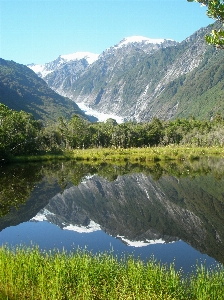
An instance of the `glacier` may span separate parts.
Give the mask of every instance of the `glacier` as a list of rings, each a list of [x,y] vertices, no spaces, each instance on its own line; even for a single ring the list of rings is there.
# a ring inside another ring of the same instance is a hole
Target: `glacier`
[[[110,114],[102,113],[93,109],[88,106],[83,102],[77,103],[76,101],[76,103],[79,107],[86,115],[96,117],[98,120],[98,122],[104,122],[108,119],[111,118],[115,120],[119,124],[123,123],[125,120],[125,118],[118,116],[114,114]]]

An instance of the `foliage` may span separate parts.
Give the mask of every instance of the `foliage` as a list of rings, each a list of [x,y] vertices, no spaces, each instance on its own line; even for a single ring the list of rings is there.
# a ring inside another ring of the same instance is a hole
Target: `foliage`
[[[224,22],[224,1],[222,0],[186,0],[189,2],[198,2],[202,4],[207,6],[207,13],[208,17],[212,18],[219,21],[223,24]],[[211,34],[206,36],[206,40],[208,44],[214,45],[218,48],[220,48],[224,49],[224,30],[222,29],[218,29],[220,30],[213,29],[215,30],[212,30]]]
[[[17,155],[22,153],[25,154],[30,154],[35,153],[39,143],[38,134],[40,130],[40,124],[38,121],[34,120],[32,115],[22,111],[19,112],[8,109],[4,104],[0,104],[0,157],[6,157],[10,155]]]

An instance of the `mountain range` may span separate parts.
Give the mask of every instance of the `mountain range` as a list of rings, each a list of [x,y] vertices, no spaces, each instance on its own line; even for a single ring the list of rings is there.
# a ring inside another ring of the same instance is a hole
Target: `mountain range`
[[[150,121],[155,117],[165,120],[180,118],[188,118],[193,116],[199,119],[211,119],[218,113],[224,114],[223,100],[224,96],[224,51],[207,45],[204,38],[213,28],[219,28],[220,24],[216,22],[206,28],[202,28],[180,43],[172,40],[160,39],[152,39],[140,36],[136,36],[125,38],[115,45],[103,51],[100,55],[88,52],[81,52],[65,55],[61,55],[53,61],[42,65],[31,64],[27,66],[11,61],[0,59],[0,102],[15,110],[24,110],[33,114],[36,119],[41,119],[46,123],[50,121],[55,121],[61,116],[69,119],[73,114],[77,114],[92,121],[97,121],[94,117],[88,117],[83,111],[91,111],[91,115],[102,113],[109,117],[113,116],[122,121],[130,120],[139,122]]]
[[[73,100],[78,104],[84,104],[88,107],[104,114],[109,112],[126,120],[143,121],[150,121],[154,116],[165,120],[192,116],[202,119],[211,119],[218,113],[224,113],[223,97],[224,93],[224,52],[206,44],[204,36],[211,31],[212,27],[219,28],[220,24],[216,22],[206,28],[202,28],[180,43],[171,40],[159,39],[151,39],[139,36],[125,38],[116,45],[109,48],[99,55],[88,53],[76,53],[69,55],[61,55],[55,60],[44,65],[27,65],[47,82],[48,86],[58,93]]]

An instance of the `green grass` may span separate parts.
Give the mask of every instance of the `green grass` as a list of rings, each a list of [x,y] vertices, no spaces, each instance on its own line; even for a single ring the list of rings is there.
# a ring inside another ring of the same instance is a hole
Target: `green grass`
[[[124,257],[119,259],[111,253],[101,253],[94,255],[88,252],[79,250],[73,253],[68,254],[64,252],[61,253],[57,251],[47,252],[41,252],[37,247],[25,248],[20,247],[12,250],[4,246],[0,250],[0,295],[1,299],[15,300],[16,299],[33,299],[52,300],[81,299],[85,300],[92,299],[164,299],[223,299],[224,291],[224,269],[220,267],[214,271],[210,270],[206,271],[204,267],[197,267],[196,273],[186,277],[183,276],[181,271],[176,272],[173,265],[163,265],[154,261],[153,259],[145,263],[139,260],[135,260],[131,257]]]
[[[111,161],[119,161],[142,162],[156,161],[181,160],[191,160],[198,159],[202,157],[216,156],[223,157],[224,155],[224,148],[218,147],[212,147],[208,148],[204,147],[202,148],[170,146],[165,147],[155,147],[135,148],[131,148],[125,149],[121,148],[115,149],[102,149],[104,148],[97,149],[88,149],[80,150],[78,149],[73,151],[73,155],[74,159],[79,160],[83,160],[92,161],[96,160]]]
[[[11,162],[44,161],[58,159],[73,159],[79,161],[106,161],[115,162],[119,161],[142,162],[157,161],[180,160],[193,160],[198,159],[202,157],[208,157],[215,156],[224,157],[224,148],[220,147],[193,147],[171,146],[164,147],[155,147],[133,148],[123,149],[125,148],[105,148],[83,149],[76,149],[72,151],[59,154],[49,153],[44,155],[28,156],[23,156],[11,157]]]

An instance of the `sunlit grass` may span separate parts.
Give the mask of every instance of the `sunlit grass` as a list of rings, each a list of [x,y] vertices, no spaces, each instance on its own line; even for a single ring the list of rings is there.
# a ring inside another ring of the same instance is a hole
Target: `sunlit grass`
[[[111,253],[100,253],[93,255],[88,252],[79,250],[68,254],[64,252],[61,253],[57,251],[47,252],[41,252],[37,247],[27,248],[18,248],[11,250],[4,245],[0,250],[0,293],[1,299],[49,299],[53,300],[76,299],[174,299],[223,299],[224,291],[224,271],[222,266],[215,270],[207,270],[203,267],[197,267],[196,272],[190,276],[184,277],[181,271],[175,271],[174,265],[163,265],[152,259],[146,263],[129,257],[118,258]]]
[[[12,162],[39,161],[45,161],[57,159],[73,159],[79,161],[108,161],[115,162],[119,161],[142,162],[156,161],[183,160],[193,160],[198,159],[202,157],[211,157],[213,156],[224,157],[224,148],[220,147],[194,147],[172,146],[167,146],[165,147],[154,147],[132,148],[103,148],[81,149],[77,149],[70,151],[65,151],[59,154],[50,153],[43,155],[24,156],[12,157]]]
[[[77,149],[73,151],[73,155],[74,159],[79,160],[88,160],[92,161],[96,160],[113,161],[125,161],[138,162],[157,161],[180,160],[193,160],[198,159],[201,157],[217,156],[222,157],[224,156],[224,148],[215,147],[205,148],[182,147],[172,146],[168,146],[166,147],[159,147],[131,148],[125,149],[121,148],[113,149],[105,149],[101,148],[91,149]]]

